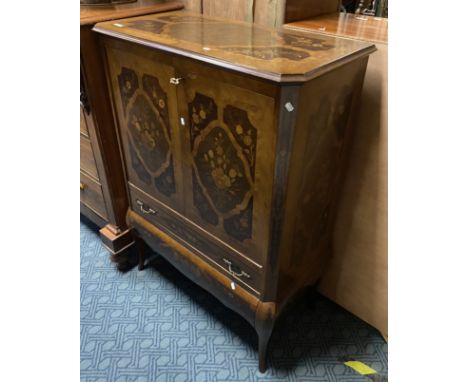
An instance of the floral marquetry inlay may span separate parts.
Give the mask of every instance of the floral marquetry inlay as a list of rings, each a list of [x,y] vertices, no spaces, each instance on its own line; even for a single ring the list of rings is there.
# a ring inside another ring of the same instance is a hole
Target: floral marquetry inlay
[[[170,126],[169,125],[169,116],[167,104],[167,95],[162,89],[157,79],[156,78],[145,74],[142,78],[143,88],[146,93],[151,100],[156,109],[158,110],[159,114],[163,120],[166,127]],[[170,129],[166,129],[167,133],[170,138]]]
[[[233,144],[233,141],[223,127],[215,126],[200,137],[199,143],[194,152],[194,164],[198,172],[201,183],[208,190],[208,195],[217,209],[222,213],[226,213],[234,209],[243,202],[247,192],[250,190],[250,185],[246,174],[245,161],[237,146]]]
[[[190,130],[192,147],[193,149],[193,143],[195,139],[206,126],[211,122],[217,119],[218,115],[217,106],[212,98],[208,97],[197,92],[192,102],[189,103],[189,111],[191,124],[191,128]]]
[[[139,86],[138,77],[134,71],[127,68],[122,68],[121,74],[118,77],[119,86],[121,95],[123,109],[125,112],[130,100]]]
[[[170,150],[168,139],[165,134],[162,120],[156,113],[144,96],[139,94],[130,109],[128,120],[128,127],[133,139],[133,141],[144,162],[151,172],[156,173],[161,172],[165,166],[166,161]]]
[[[250,121],[247,112],[231,105],[226,105],[222,111],[222,116],[218,115],[218,107],[213,99],[197,92],[193,101],[189,103],[191,139],[193,162],[194,184],[193,193],[194,203],[203,219],[213,225],[221,225],[227,234],[241,241],[251,237],[253,202],[253,182],[255,167],[255,158],[257,138],[257,131]]]
[[[295,61],[300,61],[311,57],[310,51],[327,51],[335,46],[325,39],[291,35],[287,32],[273,32],[265,28],[238,23],[230,23],[199,16],[158,15],[157,19],[138,19],[130,21],[124,25],[128,28],[146,32],[176,41],[183,41],[193,44],[201,43],[205,46],[220,46],[228,52],[263,60],[284,59]]]
[[[130,41],[159,50],[220,66],[231,70],[282,83],[289,82],[303,82],[321,75],[345,63],[345,58],[353,56],[357,58],[368,54],[376,49],[371,42],[352,39],[339,38],[318,33],[283,27],[272,29],[256,24],[211,17],[195,13],[175,12],[170,14],[155,14],[125,19],[118,23],[111,21],[97,24],[93,29],[97,32]]]
[[[236,141],[242,149],[242,151],[249,164],[252,176],[255,168],[255,158],[257,138],[257,131],[249,120],[246,111],[240,109],[231,105],[227,105],[224,110],[224,121],[228,126]]]
[[[120,90],[129,136],[128,140],[131,157],[131,165],[142,182],[150,184],[152,179],[157,190],[168,197],[175,193],[175,184],[173,164],[171,138],[169,124],[169,114],[167,102],[167,94],[163,91],[157,78],[147,74],[143,74],[140,79],[135,71],[124,67],[118,77]]]

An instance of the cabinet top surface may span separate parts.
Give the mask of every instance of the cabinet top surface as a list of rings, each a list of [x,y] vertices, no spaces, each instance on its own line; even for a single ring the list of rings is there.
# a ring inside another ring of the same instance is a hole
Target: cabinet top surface
[[[153,13],[171,11],[183,8],[183,4],[179,1],[153,0],[138,0],[135,2],[126,4],[102,5],[80,5],[80,25],[92,25],[96,23],[120,18],[138,16],[150,13]]]
[[[363,15],[339,13],[334,13],[285,24],[285,28],[292,28],[297,30],[312,31],[324,34],[328,34],[381,43],[387,43],[388,39],[388,19]]]
[[[205,16],[194,13],[178,11],[167,13],[142,16],[97,24],[93,29],[97,32],[192,58],[256,76],[279,82],[301,82],[317,76],[345,63],[373,52],[376,47],[371,43],[316,34],[288,30],[284,28],[277,30],[242,22]]]

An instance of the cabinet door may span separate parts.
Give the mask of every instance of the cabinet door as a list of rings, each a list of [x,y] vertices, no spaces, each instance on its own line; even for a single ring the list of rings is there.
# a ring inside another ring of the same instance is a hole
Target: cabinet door
[[[186,217],[227,246],[260,265],[264,263],[268,247],[275,145],[274,108],[274,99],[270,97],[233,85],[233,81],[225,81],[227,73],[223,73],[224,80],[218,80],[194,73],[182,74],[183,82],[179,89],[179,109],[186,119],[184,135],[185,177],[187,185],[185,192]]]
[[[123,149],[127,175],[129,182],[150,195],[165,205],[183,213],[182,183],[180,160],[180,140],[177,122],[177,107],[175,87],[170,84],[170,80],[174,75],[174,71],[167,57],[118,43],[107,42],[107,55],[110,79]]]

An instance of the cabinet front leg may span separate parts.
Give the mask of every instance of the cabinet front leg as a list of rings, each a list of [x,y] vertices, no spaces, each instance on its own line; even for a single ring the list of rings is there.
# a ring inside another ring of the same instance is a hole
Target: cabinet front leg
[[[267,350],[273,327],[273,323],[269,325],[265,325],[265,326],[262,330],[257,329],[258,337],[258,366],[261,373],[265,372],[267,368]]]
[[[142,239],[138,237],[136,238],[136,242],[138,257],[138,270],[140,271],[144,270],[145,266],[145,245]]]
[[[267,359],[267,353],[269,341],[272,333],[276,317],[276,303],[268,303],[260,302],[256,312],[255,324],[255,328],[257,332],[258,336],[258,352],[259,370],[262,374],[266,371]]]

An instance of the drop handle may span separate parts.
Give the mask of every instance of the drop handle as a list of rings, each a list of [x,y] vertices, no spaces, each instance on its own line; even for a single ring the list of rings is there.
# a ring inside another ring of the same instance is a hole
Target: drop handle
[[[150,214],[154,215],[157,214],[157,211],[154,210],[148,206],[149,207],[145,208],[145,204],[141,201],[137,199],[136,202],[139,207],[140,207],[140,211],[145,214]]]
[[[228,265],[228,269],[229,273],[235,276],[240,277],[244,277],[249,278],[251,277],[249,274],[242,270],[241,269],[239,273],[232,269],[233,265],[231,261],[225,258],[223,258],[223,261]],[[238,268],[235,266],[234,266],[234,267]]]

